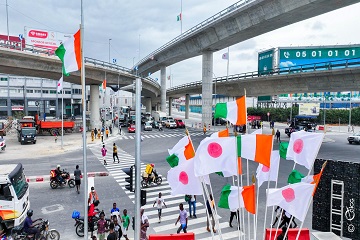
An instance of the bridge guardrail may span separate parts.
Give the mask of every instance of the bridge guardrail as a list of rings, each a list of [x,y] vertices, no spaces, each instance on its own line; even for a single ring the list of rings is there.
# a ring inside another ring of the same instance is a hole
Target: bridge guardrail
[[[48,56],[54,56],[58,57],[55,54],[55,50],[53,49],[46,48],[34,46],[32,45],[24,44],[24,48],[23,46],[17,46],[9,44],[4,43],[0,43],[0,47],[8,48],[36,54],[44,54]],[[85,63],[93,64],[95,66],[99,66],[105,68],[124,72],[133,75],[132,70],[133,69],[131,69],[114,64],[109,63],[104,61],[86,57],[84,59]],[[143,80],[144,78],[148,82],[157,87],[160,87],[160,85],[156,80],[149,77],[142,77]]]
[[[184,38],[205,27],[211,24],[216,21],[220,18],[225,16],[233,12],[238,9],[247,5],[250,3],[256,1],[254,0],[241,0],[237,2],[217,13],[191,28],[180,35],[171,40],[162,46],[146,56],[146,57],[140,60],[134,67],[140,65],[155,56],[155,55],[171,45],[176,43],[183,39]]]
[[[317,71],[337,69],[353,67],[360,67],[360,58],[349,58],[351,59],[346,59],[331,61],[315,63],[296,66],[281,68],[276,68],[268,70],[268,72],[264,73],[260,73],[257,71],[250,72],[237,74],[226,76],[218,77],[213,79],[213,83],[228,82],[237,80],[242,79],[256,78],[266,76],[286,74],[290,74],[306,72],[312,72]],[[167,92],[170,92],[190,87],[194,87],[202,85],[202,81],[198,81],[194,82],[188,83],[173,87],[168,89]]]

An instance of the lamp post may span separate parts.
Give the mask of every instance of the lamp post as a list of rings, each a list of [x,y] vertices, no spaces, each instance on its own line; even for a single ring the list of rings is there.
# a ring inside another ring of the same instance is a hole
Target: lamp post
[[[110,52],[111,40],[113,39],[109,39],[109,64],[110,62]]]
[[[10,41],[9,36],[9,27],[8,12],[8,1],[6,0],[6,12],[7,26],[7,37],[8,41]],[[10,44],[9,42],[8,44]]]

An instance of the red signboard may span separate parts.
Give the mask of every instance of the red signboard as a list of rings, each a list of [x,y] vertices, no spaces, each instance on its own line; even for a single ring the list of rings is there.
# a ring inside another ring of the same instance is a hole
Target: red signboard
[[[247,118],[248,121],[261,120],[261,117],[259,116],[248,115],[247,117],[248,119]]]
[[[9,41],[7,35],[0,35],[0,44],[4,44],[13,46],[17,49],[20,50],[25,47],[25,39],[23,38],[21,42],[18,36],[9,36]]]

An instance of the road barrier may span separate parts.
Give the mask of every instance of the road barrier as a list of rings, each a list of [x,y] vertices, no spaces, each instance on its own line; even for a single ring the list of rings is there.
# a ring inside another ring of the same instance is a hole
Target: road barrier
[[[153,234],[149,235],[149,240],[166,240],[170,239],[179,240],[195,240],[195,234],[193,233],[184,233],[182,234],[160,234],[162,235],[157,234]]]

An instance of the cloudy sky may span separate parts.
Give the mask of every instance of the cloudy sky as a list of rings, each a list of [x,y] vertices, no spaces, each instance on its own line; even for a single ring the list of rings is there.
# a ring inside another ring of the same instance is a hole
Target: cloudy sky
[[[108,48],[111,37],[111,59],[116,57],[118,64],[129,68],[140,59],[180,34],[181,30],[181,24],[175,20],[181,8],[181,0],[133,0],[129,1],[121,0],[86,0],[84,4],[85,28],[85,56],[107,61],[109,57]],[[257,52],[273,47],[354,44],[360,43],[360,29],[358,25],[360,21],[360,3],[282,28],[235,45],[230,46],[230,63],[229,74],[234,74],[253,71],[257,71]],[[10,35],[16,36],[24,31],[24,26],[67,33],[75,33],[80,23],[80,0],[36,0],[32,1],[22,0],[8,0],[9,10],[9,27]],[[238,0],[182,0],[183,31],[185,31],[237,1]],[[177,85],[189,82],[201,80],[201,57],[196,57],[176,64],[167,68],[167,75],[172,75],[172,85]],[[226,76],[226,61],[221,59],[221,55],[228,50],[224,49],[214,53],[214,77]],[[6,17],[6,0],[0,0],[0,34],[7,34]],[[152,74],[152,78],[159,78],[159,72]]]

